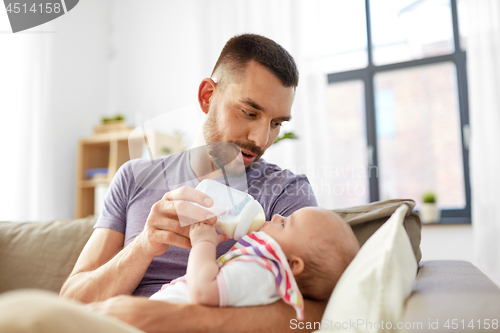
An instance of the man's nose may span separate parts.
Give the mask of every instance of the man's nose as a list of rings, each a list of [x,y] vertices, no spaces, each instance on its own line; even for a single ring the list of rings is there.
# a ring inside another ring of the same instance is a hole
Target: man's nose
[[[267,146],[269,139],[270,127],[266,124],[260,123],[250,130],[249,134],[248,135],[248,140],[252,142],[257,146],[261,148],[265,148]]]

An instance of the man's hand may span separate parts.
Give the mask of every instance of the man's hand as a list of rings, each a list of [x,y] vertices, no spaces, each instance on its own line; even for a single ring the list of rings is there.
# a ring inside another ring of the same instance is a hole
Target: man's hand
[[[209,211],[193,204],[191,202],[197,203],[205,207],[211,207],[214,201],[207,195],[190,187],[182,187],[167,193],[163,197],[163,198],[154,204],[149,215],[143,231],[137,237],[135,241],[139,242],[145,251],[155,256],[165,253],[170,245],[186,248],[191,248],[191,242],[189,236],[190,224],[198,222],[202,222],[212,225],[216,223],[216,216]],[[180,222],[183,222],[183,227]]]
[[[220,242],[227,241],[228,237],[223,234],[217,234],[214,226],[201,222],[202,223],[197,223],[190,225],[190,231],[189,235],[191,242],[192,248],[196,244],[204,241],[212,243],[216,247]]]

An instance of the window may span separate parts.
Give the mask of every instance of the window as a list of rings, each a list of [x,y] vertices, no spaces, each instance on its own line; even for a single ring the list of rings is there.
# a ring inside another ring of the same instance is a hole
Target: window
[[[441,223],[470,223],[470,192],[468,154],[468,106],[466,64],[467,25],[463,15],[462,0],[322,0],[322,27],[325,32],[322,64],[329,83],[328,93],[334,154],[339,168],[357,167],[364,170],[352,185],[353,191],[342,193],[339,203],[344,207],[395,198],[410,198],[417,202],[417,211],[422,201],[422,194],[427,191],[436,192],[442,213]],[[366,187],[367,191],[355,191]]]

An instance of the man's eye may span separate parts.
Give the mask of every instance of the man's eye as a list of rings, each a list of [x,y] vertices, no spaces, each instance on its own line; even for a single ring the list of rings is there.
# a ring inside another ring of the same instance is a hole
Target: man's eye
[[[282,123],[278,122],[272,122],[270,123],[274,126],[272,127],[278,127],[282,126]]]
[[[247,115],[247,116],[251,117],[255,117],[257,115],[255,113],[251,113],[244,110],[241,111]]]

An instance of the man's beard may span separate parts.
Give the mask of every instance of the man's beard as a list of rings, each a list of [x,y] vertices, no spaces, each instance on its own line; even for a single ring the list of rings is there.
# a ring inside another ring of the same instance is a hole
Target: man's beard
[[[214,105],[210,111],[209,111],[207,120],[203,126],[203,131],[206,142],[209,149],[209,153],[215,168],[218,169],[226,168],[233,161],[243,164],[244,163],[236,159],[242,148],[243,149],[247,150],[255,155],[254,163],[264,154],[261,148],[250,142],[244,142],[237,140],[232,140],[228,142],[222,142],[222,136],[217,128],[217,109]],[[240,168],[233,167],[229,169],[235,170]],[[252,165],[245,166],[246,170]]]

